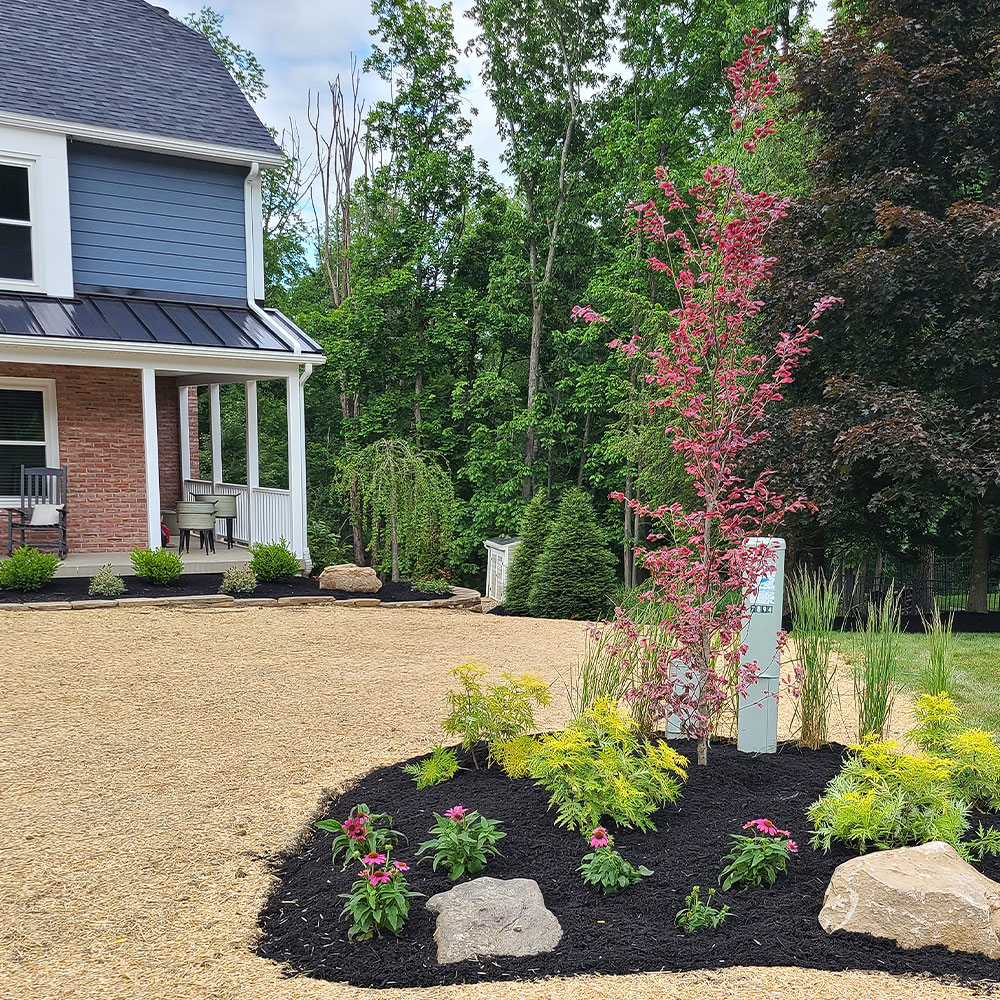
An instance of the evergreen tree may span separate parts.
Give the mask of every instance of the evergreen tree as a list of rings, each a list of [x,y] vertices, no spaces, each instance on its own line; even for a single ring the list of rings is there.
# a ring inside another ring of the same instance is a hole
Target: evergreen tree
[[[505,590],[504,607],[515,614],[529,614],[529,598],[538,561],[545,546],[551,523],[550,509],[545,492],[540,490],[528,505],[522,518],[519,533],[522,543],[515,549]]]
[[[535,571],[529,602],[529,610],[535,617],[598,619],[607,612],[614,583],[611,554],[598,526],[590,499],[582,490],[573,488],[564,495]]]

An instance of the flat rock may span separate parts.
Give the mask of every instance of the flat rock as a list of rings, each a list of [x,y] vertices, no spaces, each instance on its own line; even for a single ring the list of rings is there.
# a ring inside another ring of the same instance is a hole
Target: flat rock
[[[382,584],[373,568],[369,567],[361,567],[351,563],[346,563],[326,567],[322,571],[319,578],[319,588],[326,590],[337,590],[354,593],[375,593],[381,588]]]
[[[980,953],[992,958],[1000,958],[1000,886],[964,861],[952,846],[942,842],[931,842],[921,846],[876,852],[846,861],[836,868],[826,891],[819,921],[826,933],[842,930],[891,939],[905,949],[944,944],[951,951]]]
[[[562,929],[555,915],[546,908],[541,890],[535,880],[520,878],[508,880],[480,877],[433,896],[426,903],[427,909],[438,914],[434,936],[437,946],[437,960],[440,965],[493,956],[526,956],[552,951],[562,938]]]

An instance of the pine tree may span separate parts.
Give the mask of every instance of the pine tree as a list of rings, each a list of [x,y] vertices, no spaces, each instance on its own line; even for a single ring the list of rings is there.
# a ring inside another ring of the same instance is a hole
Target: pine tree
[[[529,615],[529,599],[537,563],[545,545],[551,523],[550,508],[544,491],[539,491],[529,503],[522,518],[519,533],[521,542],[514,552],[505,590],[503,606],[514,614]]]
[[[537,617],[598,619],[607,612],[614,583],[611,554],[598,526],[590,499],[582,490],[573,488],[564,495],[536,568],[528,603],[531,614]]]

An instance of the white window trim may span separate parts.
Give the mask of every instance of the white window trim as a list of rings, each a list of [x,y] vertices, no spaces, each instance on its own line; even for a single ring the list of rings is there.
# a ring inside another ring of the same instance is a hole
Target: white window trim
[[[0,381],[0,389],[12,389],[26,391],[41,391],[43,398],[43,418],[45,435],[46,465],[55,468],[59,468],[58,416],[56,396],[56,384],[54,379],[34,378],[2,377]],[[20,506],[21,496],[0,496],[0,508]],[[0,443],[21,444],[39,443],[37,442],[10,441]]]
[[[37,195],[38,190],[37,171],[37,158],[33,157],[0,153],[0,165],[20,167],[27,170],[28,188],[29,219],[26,223],[22,220],[17,220],[0,217],[0,224],[27,227],[30,231],[30,244],[32,280],[10,278],[0,275],[0,289],[7,291],[39,292],[44,289],[39,278],[41,270],[41,260],[38,218],[40,199]]]

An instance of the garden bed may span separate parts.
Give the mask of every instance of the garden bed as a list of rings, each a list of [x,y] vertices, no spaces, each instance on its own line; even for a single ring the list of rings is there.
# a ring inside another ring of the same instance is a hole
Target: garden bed
[[[373,598],[385,602],[401,602],[439,600],[451,595],[438,593],[433,594],[420,592],[407,583],[385,581],[378,592],[370,594],[333,590],[321,590],[316,579],[300,576],[277,582],[260,582],[252,596],[261,599],[273,599],[287,597],[324,596],[339,599]],[[134,576],[124,576],[126,591],[120,598],[174,598],[218,594],[222,578],[220,574],[185,574],[169,585],[155,585]],[[90,578],[86,576],[55,578],[37,591],[0,590],[0,603],[22,603],[84,601],[91,599],[88,593]]]
[[[502,857],[492,860],[484,874],[500,878],[528,877],[538,881],[547,904],[562,924],[564,938],[553,952],[526,958],[500,958],[438,967],[433,937],[435,918],[417,898],[402,936],[348,945],[338,894],[350,888],[357,866],[331,866],[331,834],[312,830],[297,849],[276,861],[277,881],[261,913],[258,955],[286,964],[292,972],[367,987],[416,986],[602,972],[679,971],[749,965],[930,974],[981,983],[995,980],[997,964],[981,956],[952,953],[941,947],[906,951],[887,941],[840,932],[828,937],[817,921],[824,893],[835,866],[854,855],[842,848],[825,855],[809,849],[805,810],[841,766],[842,748],[809,751],[785,744],[776,755],[755,757],[714,745],[709,769],[692,767],[681,800],[656,814],[658,832],[617,831],[615,846],[632,862],[650,867],[655,874],[619,896],[605,897],[585,888],[577,869],[587,848],[580,834],[554,827],[545,792],[527,779],[513,781],[497,768],[476,772],[465,754],[462,769],[452,781],[419,792],[400,764],[373,771],[323,810],[323,816],[343,819],[359,801],[394,816],[394,825],[410,839],[395,856],[411,863],[409,886],[429,897],[452,884],[426,864],[414,865],[414,852],[432,824],[432,814],[459,803],[503,822]],[[714,886],[730,839],[748,819],[769,817],[798,837],[800,852],[773,888],[726,892],[716,897],[731,907],[731,916],[720,930],[686,936],[672,925],[692,885]],[[990,878],[1000,878],[1000,860],[990,857],[977,866]],[[983,824],[1000,827],[1000,816],[989,815]],[[694,746],[677,744],[690,757]]]

